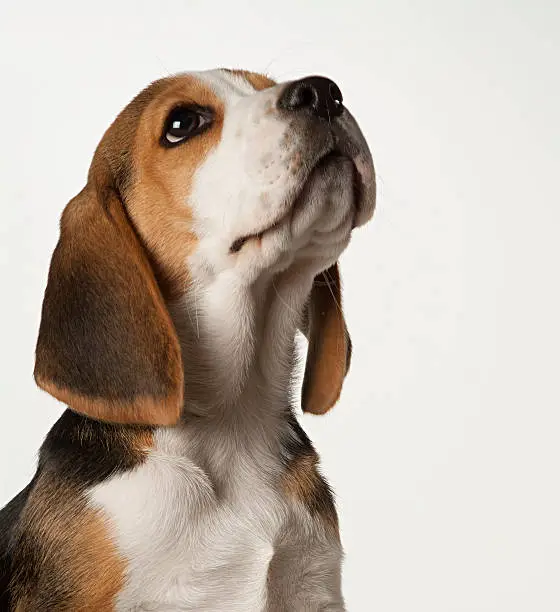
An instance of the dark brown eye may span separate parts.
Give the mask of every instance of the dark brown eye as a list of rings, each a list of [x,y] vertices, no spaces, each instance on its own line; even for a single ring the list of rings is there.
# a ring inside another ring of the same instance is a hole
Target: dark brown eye
[[[190,106],[181,106],[173,109],[168,116],[164,128],[162,138],[162,143],[166,146],[174,146],[199,133],[211,124],[212,116],[208,109],[204,109]]]

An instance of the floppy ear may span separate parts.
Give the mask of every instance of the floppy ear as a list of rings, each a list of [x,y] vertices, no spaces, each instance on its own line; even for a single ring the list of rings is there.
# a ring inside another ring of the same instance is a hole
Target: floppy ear
[[[75,411],[103,421],[158,425],[168,425],[176,422],[182,409],[183,395],[183,371],[179,342],[148,260],[116,191],[111,188],[99,188],[90,183],[82,192],[68,204],[61,218],[60,237],[52,258],[44,299],[37,347],[34,376],[38,385]]]
[[[308,351],[302,391],[302,411],[316,414],[323,414],[333,407],[339,397],[345,377],[350,365],[352,345],[342,312],[341,285],[338,263],[315,278],[305,317],[304,332],[308,339]]]

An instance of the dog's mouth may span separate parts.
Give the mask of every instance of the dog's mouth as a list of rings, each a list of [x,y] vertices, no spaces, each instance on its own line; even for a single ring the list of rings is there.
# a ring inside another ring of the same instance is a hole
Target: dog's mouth
[[[292,210],[291,208],[288,212],[282,215],[274,222],[263,229],[236,239],[230,247],[230,253],[236,253],[240,251],[246,243],[252,240],[260,241],[264,235],[266,233],[275,229],[281,225],[285,219],[287,219],[291,214]]]
[[[263,228],[237,238],[231,245],[229,251],[233,254],[238,252],[250,241],[255,240],[260,241],[266,233],[273,231],[283,224],[292,214],[294,209],[297,205],[309,177],[302,184],[300,189],[293,201],[292,205],[287,212],[282,214],[274,221]],[[349,159],[354,162],[349,156],[344,154],[340,149],[335,148],[321,158],[315,166],[312,172],[318,168],[336,159]],[[354,201],[355,208],[357,211],[362,193],[362,181],[359,172],[353,162],[354,171],[353,181]]]

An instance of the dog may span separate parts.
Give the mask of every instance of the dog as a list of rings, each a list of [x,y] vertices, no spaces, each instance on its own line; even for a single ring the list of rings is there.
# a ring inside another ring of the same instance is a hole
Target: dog
[[[354,230],[371,219],[375,205],[375,174],[370,150],[337,85],[326,77],[313,76],[279,84],[264,75],[238,70],[220,69],[172,76],[152,83],[132,100],[105,133],[94,155],[84,189],[65,207],[60,223],[60,237],[52,257],[39,328],[34,376],[38,386],[68,406],[42,443],[34,479],[0,513],[0,594],[2,608],[20,612],[182,610],[200,611],[344,611],[341,583],[342,550],[332,492],[319,471],[317,453],[295,417],[294,373],[297,366],[295,341],[298,330],[309,339],[300,405],[304,411],[322,415],[336,403],[350,363],[351,343],[342,312],[338,261]]]

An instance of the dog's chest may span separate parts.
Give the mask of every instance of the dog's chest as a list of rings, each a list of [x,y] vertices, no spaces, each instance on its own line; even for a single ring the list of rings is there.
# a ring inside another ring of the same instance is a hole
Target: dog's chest
[[[167,430],[156,435],[156,443],[144,464],[132,471],[112,478],[91,491],[91,501],[110,518],[113,534],[121,554],[128,561],[125,585],[117,599],[117,610],[210,610],[261,610],[265,604],[267,573],[274,549],[274,542],[285,520],[287,508],[275,485],[273,473],[280,472],[280,460],[256,448],[229,453],[216,439],[210,453],[199,453],[187,434]],[[205,458],[213,457],[211,466]]]

